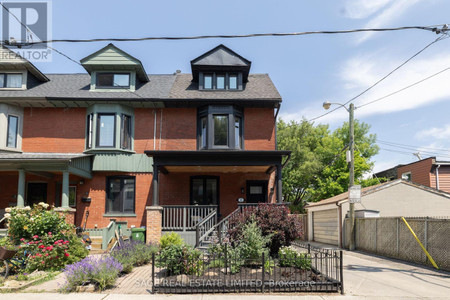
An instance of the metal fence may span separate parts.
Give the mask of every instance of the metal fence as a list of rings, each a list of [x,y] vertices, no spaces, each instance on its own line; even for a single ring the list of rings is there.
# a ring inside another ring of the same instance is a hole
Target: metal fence
[[[152,260],[152,292],[157,293],[188,294],[203,293],[289,292],[343,292],[343,286],[342,251],[332,250],[325,250],[308,247],[303,248],[300,264],[295,266],[283,264],[283,257],[274,258],[263,255],[259,259],[244,260],[240,257],[233,256],[232,252],[226,250],[226,246],[223,253],[201,254],[197,259],[180,261],[184,270],[189,270],[183,274],[175,274],[168,269],[167,264],[160,255],[154,254]]]
[[[391,218],[357,218],[355,226],[355,237],[356,249],[385,256],[399,259],[411,262],[433,266],[405,224],[400,217],[393,217]],[[431,217],[425,218],[405,218],[415,233],[418,238],[435,261],[440,269],[450,271],[450,219],[438,218]],[[344,247],[348,248],[350,236],[350,227],[349,219],[346,219],[344,225],[344,234],[343,241]]]

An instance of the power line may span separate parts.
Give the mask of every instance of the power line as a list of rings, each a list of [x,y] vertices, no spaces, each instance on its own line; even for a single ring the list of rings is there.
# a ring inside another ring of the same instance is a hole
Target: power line
[[[163,40],[187,40],[210,39],[228,39],[241,38],[264,37],[298,36],[320,34],[344,34],[362,32],[382,32],[389,31],[412,30],[425,30],[438,33],[437,34],[448,31],[447,24],[439,24],[441,25],[417,26],[409,26],[385,28],[364,28],[345,30],[333,30],[311,31],[298,32],[278,33],[256,33],[237,35],[210,35],[188,36],[169,36],[155,37],[125,38],[106,38],[84,39],[57,39],[20,44],[22,43],[15,44],[15,46],[22,46],[49,43],[55,43],[59,42],[74,43],[106,42],[135,42],[140,41]],[[2,41],[6,45],[13,45],[8,41]]]
[[[376,102],[383,100],[387,98],[403,91],[421,83],[432,78],[441,74],[449,70],[450,70],[450,67],[448,67],[444,69],[425,78],[407,86],[399,90],[393,92],[389,94],[361,105],[357,107],[360,108]]]
[[[443,39],[448,37],[449,36],[444,37],[444,35],[442,35],[428,44],[420,50],[414,54],[405,61],[391,71],[373,84],[360,93],[350,99],[343,104],[345,107],[345,105],[354,100],[358,98],[372,89],[391,75],[423,52],[428,48],[439,41]],[[343,107],[343,106],[339,106],[329,111],[309,120],[309,122],[314,121],[335,111]],[[361,107],[363,106],[358,106]]]
[[[448,148],[437,148],[427,147],[415,146],[404,144],[392,142],[382,140],[378,139],[375,141],[382,143],[396,145],[400,146],[409,147],[415,149],[425,149],[432,150],[443,151],[450,152],[450,149]]]

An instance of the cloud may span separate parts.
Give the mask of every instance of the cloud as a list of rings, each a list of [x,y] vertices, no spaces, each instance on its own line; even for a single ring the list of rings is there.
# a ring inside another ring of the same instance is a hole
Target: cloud
[[[442,139],[446,139],[450,138],[450,124],[448,124],[443,127],[434,127],[432,128],[419,131],[416,135],[416,138],[421,139],[427,138]]]
[[[394,1],[389,5],[385,6],[385,8],[379,13],[366,23],[364,27],[369,28],[380,28],[385,27],[390,24],[396,19],[397,19],[406,13],[408,10],[410,8],[420,1],[416,0],[397,0],[399,1]],[[375,32],[366,32],[358,36],[355,43],[359,44],[367,40],[375,34]]]
[[[361,19],[366,18],[373,14],[385,6],[393,0],[361,0],[357,1],[353,0],[347,0],[343,9],[345,17],[353,19]]]
[[[354,101],[357,108],[355,114],[358,119],[368,116],[385,114],[414,109],[448,99],[450,98],[450,90],[447,85],[450,80],[450,70],[408,89],[382,100],[366,106],[358,108],[361,105],[385,96],[412,84],[445,68],[450,66],[450,54],[444,54],[447,45],[443,45],[440,55],[418,57],[365,94]],[[384,49],[371,53],[352,57],[344,63],[336,75],[336,80],[333,85],[342,87],[339,92],[325,94],[319,99],[309,102],[308,106],[298,111],[281,111],[280,116],[285,120],[300,120],[303,116],[309,120],[327,112],[322,107],[322,103],[326,98],[333,102],[343,103],[362,92],[400,64],[405,59],[390,57],[391,49]],[[342,108],[317,120],[317,122],[328,123],[341,122],[348,119],[348,113]]]

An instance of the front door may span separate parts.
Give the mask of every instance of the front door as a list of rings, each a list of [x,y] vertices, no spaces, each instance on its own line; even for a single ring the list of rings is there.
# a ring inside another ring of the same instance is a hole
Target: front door
[[[27,205],[31,206],[34,204],[39,204],[37,203],[42,202],[46,203],[47,201],[47,183],[37,183],[29,182],[27,188],[27,195],[26,199]]]
[[[267,202],[267,181],[252,181],[248,180],[246,184],[247,188],[247,197],[246,202],[249,203],[254,203]]]

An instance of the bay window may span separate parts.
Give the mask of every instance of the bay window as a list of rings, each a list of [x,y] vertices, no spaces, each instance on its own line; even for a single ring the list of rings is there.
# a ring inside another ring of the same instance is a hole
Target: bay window
[[[133,151],[133,118],[134,113],[132,108],[121,105],[111,104],[113,105],[94,105],[88,109],[88,113],[86,123],[86,150],[100,150],[104,151],[117,150]]]
[[[241,110],[232,106],[210,106],[199,109],[198,120],[198,149],[243,149],[243,138],[242,121],[243,115]]]

